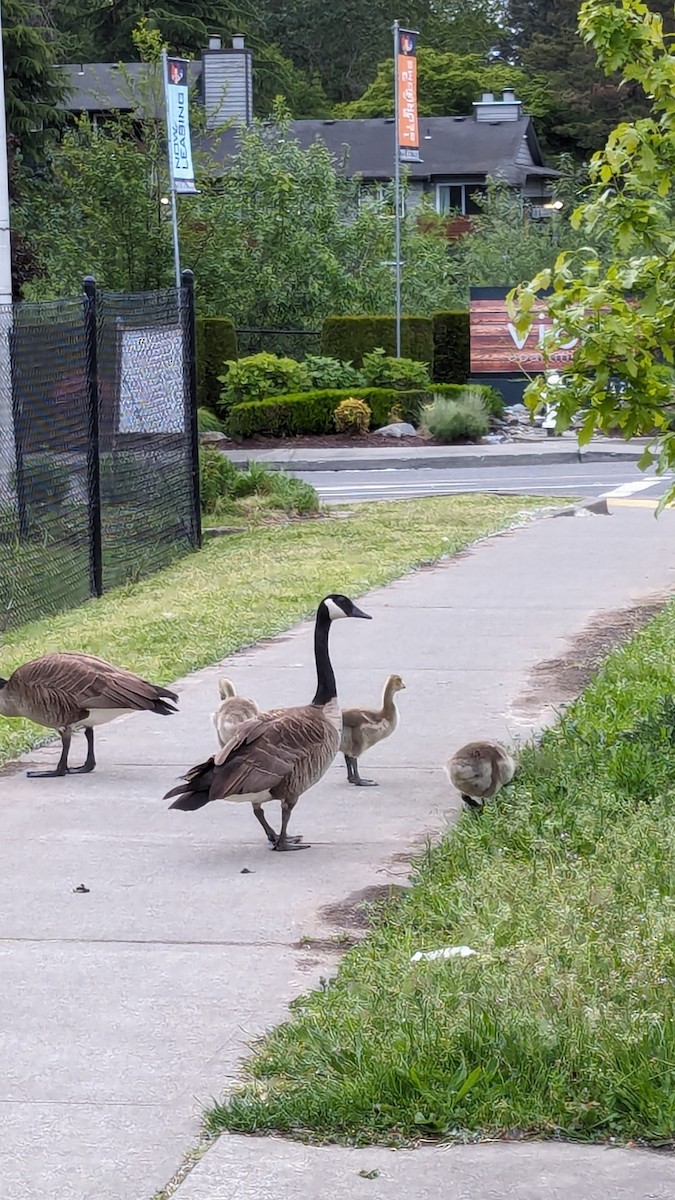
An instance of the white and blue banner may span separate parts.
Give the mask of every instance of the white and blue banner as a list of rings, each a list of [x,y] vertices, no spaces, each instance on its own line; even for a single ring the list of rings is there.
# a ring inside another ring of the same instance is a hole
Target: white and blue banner
[[[189,99],[188,60],[166,57],[165,88],[167,119],[168,148],[171,168],[171,174],[174,191],[178,193],[196,194],[197,190],[195,186],[189,119]]]

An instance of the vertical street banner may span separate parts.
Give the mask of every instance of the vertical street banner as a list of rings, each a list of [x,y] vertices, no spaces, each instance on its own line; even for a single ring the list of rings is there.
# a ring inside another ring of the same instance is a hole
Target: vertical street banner
[[[395,69],[396,73],[396,80],[398,147],[400,162],[420,162],[417,86],[416,32],[399,29]]]
[[[183,59],[167,57],[166,64],[165,85],[168,145],[172,180],[174,191],[183,194],[196,194],[192,156],[189,117],[189,100],[188,61]]]

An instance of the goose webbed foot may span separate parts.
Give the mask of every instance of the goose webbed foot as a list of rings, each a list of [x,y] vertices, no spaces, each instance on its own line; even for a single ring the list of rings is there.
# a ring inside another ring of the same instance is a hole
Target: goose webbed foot
[[[94,753],[94,732],[93,728],[86,727],[85,730],[85,735],[87,743],[87,756],[84,764],[79,767],[67,767],[67,774],[86,774],[92,772],[96,765]]]
[[[59,731],[62,744],[62,752],[57,766],[54,770],[40,771],[28,771],[26,774],[28,778],[61,778],[74,771],[68,767],[68,758],[72,735],[70,729]],[[90,744],[88,737],[88,749],[87,762],[89,762],[90,754],[93,758],[93,742]]]
[[[299,850],[310,848],[310,844],[303,842],[301,835],[288,836],[287,832],[287,828],[291,814],[295,805],[295,801],[290,802],[286,801],[282,801],[282,821],[280,833],[275,839],[271,849],[278,852]]]
[[[466,794],[461,794],[461,798],[467,808],[471,811],[473,815],[479,815],[483,810],[484,806],[482,801],[478,801]]]
[[[303,842],[301,837],[297,836],[285,837],[283,841],[280,834],[274,845],[271,845],[271,850],[279,852],[301,850],[311,848],[311,844]]]
[[[347,769],[347,778],[349,783],[355,786],[378,786],[377,782],[372,780],[364,779],[359,775],[358,768],[358,761],[356,757],[344,755]]]

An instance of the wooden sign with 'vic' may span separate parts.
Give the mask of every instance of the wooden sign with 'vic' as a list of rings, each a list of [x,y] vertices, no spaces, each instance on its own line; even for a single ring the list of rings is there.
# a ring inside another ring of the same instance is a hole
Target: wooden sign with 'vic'
[[[541,348],[541,342],[545,333],[552,328],[552,321],[546,310],[546,297],[537,301],[533,309],[534,319],[528,335],[519,334],[507,310],[506,299],[509,288],[472,288],[470,296],[470,369],[472,375],[497,374],[508,375],[521,371],[529,374],[562,367],[571,361],[578,339],[574,338],[554,352],[545,363]]]

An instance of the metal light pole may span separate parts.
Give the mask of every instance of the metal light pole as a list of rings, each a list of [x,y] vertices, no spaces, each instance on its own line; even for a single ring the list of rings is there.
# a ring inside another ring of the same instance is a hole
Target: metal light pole
[[[169,166],[171,209],[172,233],[176,287],[179,292],[181,287],[181,270],[176,190],[176,185],[171,144],[171,133],[170,114],[168,90],[169,86],[168,67],[168,57],[166,47],[162,51],[162,66],[165,104],[168,160]]]
[[[0,5],[0,305],[11,304],[12,296],[9,195],[8,180],[7,133],[6,126],[4,74],[4,60],[2,30],[2,14]]]
[[[2,14],[0,5],[0,494],[10,492],[11,473],[15,467],[15,437],[12,401],[12,380],[10,346],[10,336],[13,315],[12,306],[12,284],[8,171],[7,138],[5,106],[4,63],[2,28]]]
[[[396,357],[401,358],[401,239],[400,216],[400,160],[399,137],[399,89],[398,66],[399,34],[400,25],[398,19],[393,24],[394,54],[394,149],[395,153],[394,180],[395,202],[395,302],[396,324]]]

